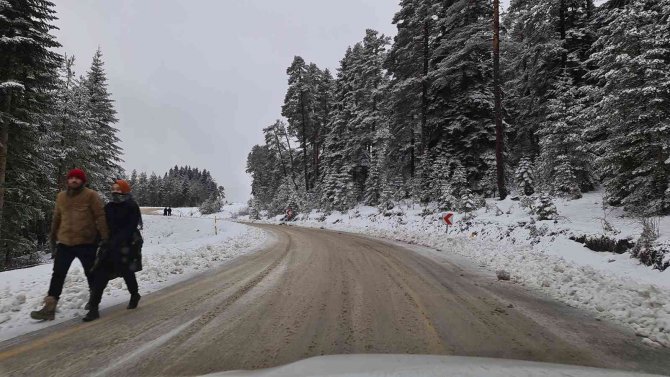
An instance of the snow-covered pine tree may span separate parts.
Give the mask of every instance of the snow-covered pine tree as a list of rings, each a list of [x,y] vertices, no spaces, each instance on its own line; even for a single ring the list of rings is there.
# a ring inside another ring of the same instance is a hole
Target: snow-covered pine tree
[[[670,198],[669,194],[670,170],[670,34],[669,28],[670,8],[666,0],[630,0],[614,3],[609,3],[598,20],[598,38],[594,44],[589,66],[594,67],[586,76],[593,85],[587,88],[591,94],[594,105],[584,110],[588,121],[587,135],[592,142],[593,150],[597,157],[595,161],[606,191],[606,198],[611,204],[624,206],[627,211],[645,214],[670,214]]]
[[[567,74],[563,74],[556,82],[556,86],[550,93],[551,98],[547,107],[548,114],[537,133],[540,138],[540,153],[536,162],[537,168],[537,177],[540,181],[539,185],[552,194],[576,199],[581,197],[581,187],[592,187],[593,183],[590,163],[592,158],[587,154],[582,135],[584,127],[578,115],[582,109],[579,104],[578,91]]]
[[[547,107],[558,77],[565,71],[578,86],[584,73],[584,64],[592,39],[588,26],[594,11],[593,0],[564,0],[556,1],[534,0],[512,0],[504,21],[507,31],[505,49],[503,55],[507,68],[505,88],[507,95],[507,109],[512,120],[509,133],[514,144],[512,159],[519,159],[523,156],[536,156],[539,152],[539,138],[536,134],[540,125],[544,122],[549,111]]]
[[[88,93],[89,108],[91,120],[91,127],[90,131],[94,138],[95,143],[89,146],[91,161],[86,161],[92,165],[89,169],[90,185],[95,188],[106,191],[108,183],[113,179],[123,175],[123,170],[120,166],[122,150],[119,145],[118,131],[114,126],[118,121],[114,107],[113,101],[107,87],[108,86],[100,47],[95,54],[83,84]]]
[[[61,59],[54,49],[60,46],[51,33],[54,28],[54,4],[48,1],[1,1],[0,6],[0,56],[3,62],[0,66],[0,254],[0,269],[12,265],[19,257],[35,251],[37,242],[45,242],[43,222],[46,213],[50,211],[55,192],[54,169],[54,136],[50,127],[51,115],[54,111],[53,92],[57,87],[57,72]]]
[[[484,159],[485,154],[493,149],[495,144],[495,135],[491,42],[491,31],[492,7],[489,1],[456,0],[443,12],[444,16],[436,21],[443,34],[433,52],[431,62],[435,67],[428,76],[431,83],[431,90],[435,95],[436,105],[429,108],[429,115],[440,124],[431,139],[448,142],[450,156],[457,158],[464,169],[468,182],[477,187],[485,175],[488,168]]]
[[[429,137],[438,127],[439,120],[432,122],[429,110],[434,104],[434,99],[430,90],[431,80],[430,74],[434,68],[430,61],[436,44],[442,33],[435,19],[437,14],[441,14],[442,2],[437,0],[401,0],[400,9],[395,15],[393,21],[398,30],[384,65],[392,77],[388,88],[389,120],[392,126],[391,133],[395,136],[390,151],[402,173],[405,182],[416,186],[415,174],[419,166],[419,160],[427,146]],[[422,190],[426,189],[427,183],[421,181],[422,177],[419,177],[418,185]],[[412,187],[406,187],[405,191],[418,191]]]
[[[538,216],[538,220],[553,220],[557,218],[558,214],[557,210],[550,195],[546,193],[542,193],[535,203],[534,213]]]
[[[338,118],[342,122],[346,122],[346,141],[343,145],[345,149],[343,154],[344,160],[352,174],[354,192],[349,192],[350,200],[355,202],[364,198],[366,190],[366,182],[370,176],[370,169],[380,146],[376,133],[377,129],[384,126],[382,95],[382,90],[385,85],[385,79],[382,66],[386,54],[385,49],[388,43],[388,38],[373,30],[368,29],[362,42],[355,44],[350,53],[345,57],[338,73],[338,86],[335,92],[336,98],[340,98],[333,112],[333,118]],[[351,199],[353,194],[357,199]]]
[[[313,186],[313,172],[310,168],[309,147],[309,142],[315,133],[313,116],[316,103],[316,99],[314,69],[309,69],[309,66],[302,57],[296,56],[287,70],[288,80],[288,88],[282,108],[282,114],[288,121],[288,131],[290,135],[297,138],[300,142],[303,176],[305,191],[309,192]]]
[[[535,181],[534,167],[532,162],[529,157],[524,157],[520,160],[515,173],[515,182],[520,195],[524,195],[528,196],[532,195],[535,191],[536,182]]]

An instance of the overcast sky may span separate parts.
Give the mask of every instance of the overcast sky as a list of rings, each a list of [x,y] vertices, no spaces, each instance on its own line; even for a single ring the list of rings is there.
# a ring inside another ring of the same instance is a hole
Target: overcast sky
[[[249,198],[250,178],[245,172],[246,157],[252,146],[262,142],[262,129],[279,117],[287,84],[286,69],[296,54],[334,72],[347,47],[362,39],[366,28],[372,28],[391,36],[396,34],[391,20],[398,8],[398,0],[199,0],[179,1],[153,0],[131,1],[55,0],[58,18],[56,35],[63,47],[60,51],[77,56],[77,74],[85,72],[97,47],[101,47],[111,93],[115,99],[126,169],[162,173],[175,165],[188,165],[210,170],[217,181],[226,188],[228,200],[240,202]]]

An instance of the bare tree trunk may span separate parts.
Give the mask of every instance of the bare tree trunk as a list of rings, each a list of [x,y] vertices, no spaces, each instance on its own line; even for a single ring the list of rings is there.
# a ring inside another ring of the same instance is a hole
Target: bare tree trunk
[[[284,178],[288,178],[288,175],[286,167],[284,162],[283,157],[280,146],[280,141],[276,131],[276,127],[273,127],[273,132],[275,137],[277,148],[277,150],[281,164],[283,172]]]
[[[410,165],[410,176],[413,178],[415,174],[415,134],[414,123],[412,123],[410,128],[411,136]]]
[[[290,159],[291,169],[291,174],[292,180],[297,191],[298,187],[295,181],[294,170],[295,172],[294,163],[292,149],[290,145],[290,140],[287,132],[284,129],[283,133],[285,136],[287,143],[288,151]]]
[[[495,108],[496,152],[497,183],[499,196],[501,200],[505,199],[507,193],[505,185],[504,162],[503,149],[504,151],[502,112],[501,96],[499,50],[500,45],[499,26],[499,0],[494,0],[493,4],[494,8],[493,23],[493,64],[494,86]]]
[[[319,136],[320,128],[315,121],[312,145],[312,163],[313,167],[312,167],[314,174],[314,187],[318,180],[318,173],[319,175],[318,166],[318,159],[319,151],[318,153],[319,144],[318,140]]]
[[[288,176],[287,170],[285,165],[281,151],[281,145],[279,137],[276,127],[273,127],[273,131],[275,136],[276,141],[279,155],[283,170],[285,178],[289,177]],[[292,163],[291,164],[291,176],[292,182],[297,192],[298,188],[298,187],[295,181],[295,176],[294,178],[292,167]],[[289,154],[290,152],[290,143],[289,145]],[[287,137],[287,143],[288,141],[288,135]],[[292,157],[291,155],[291,157],[290,156],[292,162]]]
[[[567,65],[567,51],[565,50],[566,30],[565,6],[565,0],[560,0],[559,8],[559,12],[560,22],[559,29],[561,41],[563,42],[563,47],[564,49],[562,53],[562,66],[564,70]]]
[[[428,15],[426,14],[424,19],[423,32],[423,67],[421,85],[422,83],[421,106],[421,123],[420,134],[419,155],[422,155],[426,147],[426,130],[427,118],[428,100],[427,96],[428,92],[428,79],[429,57],[429,34]]]
[[[3,98],[0,116],[0,240],[3,244],[3,248],[5,251],[4,265],[8,267],[11,260],[10,250],[5,239],[6,237],[2,231],[4,229],[3,225],[4,215],[6,187],[6,174],[8,154],[9,130],[10,125],[9,114],[11,107],[12,95],[10,90]]]
[[[300,94],[301,109],[302,123],[301,121],[302,133],[302,138],[303,158],[303,162],[305,185],[306,191],[309,192],[309,187],[310,189],[308,177],[307,158],[306,132],[307,127],[306,126],[306,113],[304,101],[304,93],[302,90]]]

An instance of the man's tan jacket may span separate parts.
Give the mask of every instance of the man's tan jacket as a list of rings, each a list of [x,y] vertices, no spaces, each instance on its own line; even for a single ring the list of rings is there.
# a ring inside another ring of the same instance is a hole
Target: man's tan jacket
[[[65,191],[58,194],[52,222],[51,233],[51,239],[68,246],[95,244],[99,233],[101,239],[106,241],[109,237],[109,232],[106,220],[103,201],[97,192],[87,188],[83,188],[80,192],[69,193]]]

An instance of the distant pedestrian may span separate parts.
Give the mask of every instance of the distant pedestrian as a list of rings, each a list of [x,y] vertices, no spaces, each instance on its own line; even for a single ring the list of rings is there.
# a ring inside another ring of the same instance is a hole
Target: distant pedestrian
[[[168,216],[172,216],[172,208],[170,207],[168,207]]]
[[[168,209],[166,206],[163,211],[163,216],[168,216]]]
[[[117,180],[112,187],[112,201],[105,206],[105,211],[110,233],[109,241],[106,248],[99,249],[93,270],[93,287],[89,311],[82,321],[87,322],[99,318],[99,306],[104,291],[109,281],[117,277],[122,277],[131,296],[127,309],[136,309],[141,298],[135,272],[142,270],[141,259],[142,238],[137,226],[141,223],[141,213],[139,207],[132,197],[130,184],[124,180]]]
[[[86,174],[81,169],[74,169],[67,174],[67,190],[59,193],[56,200],[51,229],[50,240],[55,251],[55,256],[48,294],[44,301],[44,306],[41,310],[31,312],[31,318],[41,320],[54,320],[56,307],[62,291],[65,279],[72,262],[76,257],[81,262],[90,290],[93,284],[91,270],[94,264],[97,245],[97,240],[100,239],[100,246],[105,246],[109,235],[103,203],[98,193],[85,187],[87,179]]]

